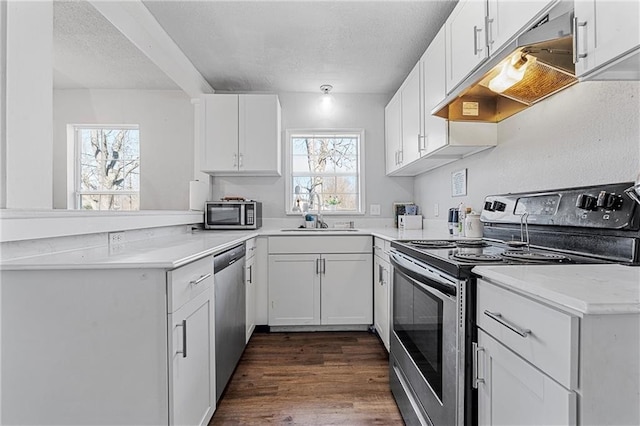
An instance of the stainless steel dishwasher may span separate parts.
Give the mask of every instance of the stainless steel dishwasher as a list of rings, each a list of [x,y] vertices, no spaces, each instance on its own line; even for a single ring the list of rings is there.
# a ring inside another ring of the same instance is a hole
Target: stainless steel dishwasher
[[[243,244],[214,256],[215,331],[216,377],[216,400],[219,400],[245,348],[246,306],[246,293],[244,272],[245,268],[245,245]]]

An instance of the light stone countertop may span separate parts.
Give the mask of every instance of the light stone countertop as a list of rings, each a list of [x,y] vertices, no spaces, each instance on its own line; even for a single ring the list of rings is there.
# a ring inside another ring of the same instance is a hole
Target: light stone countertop
[[[253,231],[199,231],[124,243],[119,249],[111,250],[105,245],[13,259],[0,263],[0,269],[8,270],[91,269],[146,268],[173,269],[203,257],[223,251],[253,237],[268,236],[329,236],[334,235],[373,236],[392,241],[399,239],[445,239],[449,237],[446,229],[439,228],[403,231],[396,228],[382,228],[360,229],[356,231],[333,230],[329,231],[283,231],[279,228],[264,228]],[[474,272],[498,284],[554,305],[580,313],[640,313],[640,267],[601,264],[597,265],[521,265],[479,266],[474,268]]]
[[[640,313],[640,267],[611,264],[591,264],[587,265],[525,265],[479,266],[473,268],[473,272],[501,286],[562,308],[584,314],[603,314]]]
[[[394,228],[359,229],[355,231],[335,229],[323,231],[283,231],[279,228],[263,228],[258,230],[246,231],[199,231],[124,243],[120,248],[111,250],[105,245],[25,257],[2,261],[0,265],[1,269],[10,270],[59,269],[160,268],[173,269],[200,258],[223,251],[248,239],[258,236],[330,236],[334,235],[361,236],[377,236],[388,240],[409,239],[443,238],[442,231],[422,230],[402,231]]]

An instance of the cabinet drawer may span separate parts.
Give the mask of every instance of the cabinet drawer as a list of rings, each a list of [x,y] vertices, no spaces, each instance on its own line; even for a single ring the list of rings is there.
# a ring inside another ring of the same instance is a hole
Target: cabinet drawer
[[[168,313],[175,311],[188,301],[201,293],[205,290],[211,288],[213,284],[213,256],[209,256],[204,258],[167,272]]]
[[[255,254],[257,249],[256,238],[251,238],[253,239],[250,239],[245,242],[246,254],[246,258],[248,259],[252,258]]]
[[[269,237],[269,254],[290,254],[307,253],[311,254],[328,253],[371,253],[372,249],[372,240],[370,236],[352,236],[333,235],[329,236],[301,236]]]
[[[482,329],[509,348],[568,388],[573,389],[577,388],[578,357],[578,333],[579,319],[554,309],[483,280],[479,279],[477,285],[477,325]]]
[[[384,260],[389,261],[390,241],[378,237],[374,237],[374,254]]]

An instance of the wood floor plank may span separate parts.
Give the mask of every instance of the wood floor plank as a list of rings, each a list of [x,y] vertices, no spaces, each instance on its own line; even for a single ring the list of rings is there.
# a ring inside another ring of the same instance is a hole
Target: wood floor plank
[[[388,354],[376,336],[366,332],[316,332],[312,333],[255,333],[249,343],[209,425],[246,425],[269,424],[307,425],[403,425],[402,419],[389,388],[388,369]]]

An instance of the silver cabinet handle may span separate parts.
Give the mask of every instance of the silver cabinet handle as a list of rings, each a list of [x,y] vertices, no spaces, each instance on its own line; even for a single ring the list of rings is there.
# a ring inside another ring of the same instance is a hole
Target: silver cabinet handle
[[[398,154],[399,160],[399,164],[402,164],[403,162],[403,150],[399,150]]]
[[[211,273],[207,273],[207,274],[200,276],[198,279],[190,281],[189,284],[194,286],[199,284],[203,281],[210,277],[211,277],[212,274]]]
[[[472,343],[473,361],[472,367],[473,371],[473,376],[472,385],[474,389],[477,389],[480,383],[485,383],[485,379],[479,377],[478,372],[478,366],[479,362],[478,358],[480,352],[484,352],[484,348],[478,347],[477,343],[474,342]]]
[[[239,155],[239,168],[242,168],[243,166],[243,155],[241,152]]]
[[[491,312],[485,309],[484,313],[485,315],[499,323],[522,337],[526,337],[531,333],[531,329],[525,329],[515,326],[517,325],[512,324],[504,319],[501,314],[496,312]]]
[[[322,258],[324,259],[321,259],[322,263],[322,267],[321,272],[322,274],[326,274],[326,259]]]
[[[491,24],[494,22],[494,19],[489,17],[490,16],[485,16],[485,26],[486,30],[485,34],[486,38],[486,42],[487,46],[493,45],[494,41],[492,38],[491,30],[492,28]]]
[[[383,275],[383,268],[381,264],[379,264],[378,267],[379,281],[378,281],[380,285],[382,285],[384,284]]]
[[[180,350],[176,351],[176,354],[182,354],[183,358],[187,358],[187,321],[188,320],[184,319],[181,324],[177,324],[176,326],[178,327],[182,327],[183,329],[183,335],[182,350]]]
[[[237,159],[238,159],[237,153],[234,153],[233,156],[233,168],[238,167],[238,163]]]
[[[249,265],[248,269],[247,267],[249,274],[248,283],[250,284],[254,283],[252,281],[252,265]]]
[[[316,270],[316,274],[320,274],[320,260],[318,257],[315,261]]]
[[[587,57],[587,53],[578,53],[579,46],[578,39],[578,27],[586,27],[587,22],[579,22],[578,17],[574,16],[573,21],[573,64],[577,64],[580,59]]]
[[[478,27],[476,24],[473,28],[474,34],[473,32],[474,42],[474,56],[477,55],[479,55],[477,54],[483,50],[479,48],[478,43],[478,33],[482,31],[482,28],[478,28]]]

